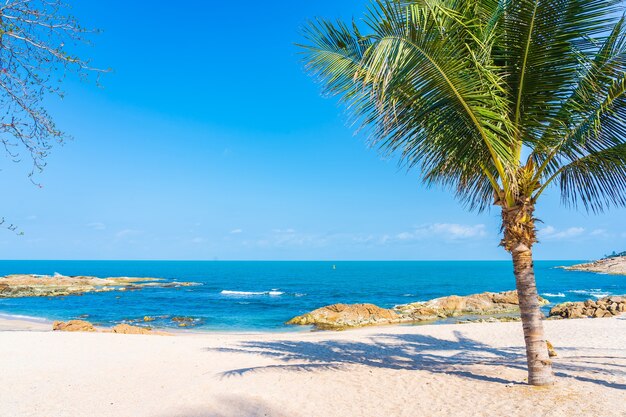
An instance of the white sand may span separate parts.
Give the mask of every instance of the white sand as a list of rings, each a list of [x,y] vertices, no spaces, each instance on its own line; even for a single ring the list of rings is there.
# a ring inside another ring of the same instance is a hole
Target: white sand
[[[524,385],[525,363],[520,323],[378,327],[337,333],[313,332],[270,334],[203,334],[159,336],[51,332],[47,331],[0,331],[0,416],[47,416],[258,417],[262,416],[303,417],[495,416],[562,416],[597,415],[626,416],[626,317],[619,318],[546,321],[547,333],[559,353],[554,363],[559,382],[550,388],[535,388]],[[0,329],[20,327],[20,323],[1,321]]]

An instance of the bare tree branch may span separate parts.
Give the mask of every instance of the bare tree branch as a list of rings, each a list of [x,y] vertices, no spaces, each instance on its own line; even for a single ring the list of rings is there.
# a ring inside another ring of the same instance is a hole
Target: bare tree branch
[[[0,0],[0,141],[10,159],[15,162],[23,161],[24,155],[33,162],[29,177],[34,184],[39,185],[33,178],[34,174],[42,171],[46,164],[46,158],[54,145],[62,143],[68,139],[68,135],[59,129],[42,103],[46,95],[64,96],[60,87],[65,75],[72,72],[84,77],[109,71],[95,68],[88,61],[69,53],[67,45],[75,46],[82,43],[88,43],[89,36],[97,32],[80,26],[78,22],[69,12],[69,6],[62,0]],[[1,218],[0,227],[7,227],[5,221]],[[9,229],[15,231],[15,226],[9,225]]]

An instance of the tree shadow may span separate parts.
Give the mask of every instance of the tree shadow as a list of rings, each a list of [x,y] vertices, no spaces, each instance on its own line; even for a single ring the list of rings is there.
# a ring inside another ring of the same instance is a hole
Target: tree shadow
[[[368,337],[365,341],[337,340],[307,341],[282,340],[272,341],[244,341],[235,347],[211,348],[207,350],[233,353],[256,354],[274,358],[282,362],[278,364],[229,370],[219,375],[224,378],[239,376],[252,372],[275,370],[304,372],[321,369],[341,369],[351,365],[356,365],[395,370],[423,370],[433,373],[453,374],[463,378],[506,384],[523,384],[525,381],[509,379],[498,375],[497,367],[505,367],[526,371],[525,349],[521,347],[496,348],[467,337],[460,331],[454,331],[455,340],[447,340],[421,334],[379,334]],[[568,352],[563,358],[555,358],[554,364],[555,374],[563,378],[570,378],[618,389],[626,389],[626,384],[608,381],[607,379],[626,379],[626,372],[622,368],[626,366],[626,356],[576,356],[574,348],[559,348],[559,352]],[[604,358],[615,361],[616,357],[620,363],[609,364],[601,362]]]
[[[182,409],[175,412],[165,412],[160,416],[165,417],[290,417],[285,412],[277,410],[266,402],[258,398],[251,398],[232,395],[227,396],[221,396],[217,398],[216,405],[204,407],[191,407]]]

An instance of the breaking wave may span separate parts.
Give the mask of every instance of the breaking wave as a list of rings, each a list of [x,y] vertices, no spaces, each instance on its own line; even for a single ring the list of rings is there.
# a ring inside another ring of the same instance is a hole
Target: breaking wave
[[[274,289],[269,291],[245,291],[223,290],[219,293],[227,296],[243,297],[258,296],[266,295],[271,296],[279,296],[284,294],[284,292]]]
[[[612,294],[609,292],[604,291],[601,289],[589,289],[587,290],[571,290],[567,291],[567,292],[575,294],[586,295],[598,298],[606,297]]]

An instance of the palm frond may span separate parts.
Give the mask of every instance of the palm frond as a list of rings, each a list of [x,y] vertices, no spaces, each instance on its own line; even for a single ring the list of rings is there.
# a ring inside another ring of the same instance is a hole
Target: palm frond
[[[621,18],[617,23],[592,60],[584,67],[578,84],[561,107],[556,120],[548,127],[541,141],[536,144],[532,157],[542,168],[538,174],[545,178],[550,176],[562,165],[563,161],[572,161],[581,156],[616,144],[621,140],[619,136],[607,136],[613,139],[606,142],[607,134],[601,135],[598,130],[602,128],[602,120],[612,118],[616,106],[619,106],[619,96],[625,92],[620,86],[626,69],[626,30],[625,19]]]
[[[532,146],[542,138],[546,127],[556,120],[561,105],[571,93],[579,78],[582,57],[595,52],[598,48],[593,39],[609,31],[615,20],[613,16],[618,9],[619,1],[595,0],[518,0],[509,2],[502,18],[503,33],[499,50],[507,75],[507,82],[513,102],[511,118],[516,129],[520,150],[522,143]]]
[[[364,17],[366,36],[357,26],[318,20],[304,30],[308,43],[304,48],[306,69],[323,81],[327,93],[339,96],[361,126],[369,127],[372,143],[386,153],[399,154],[407,168],[417,168],[427,185],[442,185],[451,189],[471,208],[482,210],[492,203],[492,196],[509,207],[537,198],[553,182],[560,181],[563,200],[572,205],[581,204],[591,211],[625,203],[623,146],[626,142],[626,20],[614,17],[622,2],[613,0],[375,0]],[[526,162],[520,161],[523,146],[530,148],[530,157]]]
[[[361,93],[359,91],[363,86],[358,83],[357,73],[363,70],[361,61],[371,42],[370,38],[361,36],[359,31],[354,23],[352,28],[339,21],[335,23],[322,19],[318,19],[308,23],[303,30],[303,35],[310,44],[302,45],[305,65],[308,72],[323,83],[325,92],[330,95],[340,95],[343,99],[348,100]]]
[[[351,110],[359,116],[364,124],[372,127],[373,142],[386,152],[399,152],[408,167],[419,166],[427,183],[451,184],[456,189],[460,197],[472,201],[474,206],[484,207],[498,185],[486,178],[492,188],[487,198],[483,184],[475,178],[477,169],[481,172],[481,166],[497,173],[494,177],[506,180],[506,168],[511,158],[507,121],[507,102],[502,96],[497,77],[491,70],[487,52],[473,54],[471,59],[466,59],[468,42],[475,43],[480,42],[472,23],[456,11],[435,3],[415,4],[405,7],[394,1],[378,1],[370,10],[366,21],[371,32],[368,47],[349,54],[352,58],[361,56],[359,63],[348,62],[343,58],[332,59],[332,76],[326,84],[335,92],[340,91],[344,99],[351,100]],[[324,39],[326,51],[340,41],[354,46],[354,40],[347,41],[346,31],[326,26],[324,35],[318,35],[317,39]],[[307,61],[309,68],[315,67],[318,74],[323,74],[330,66],[316,57]],[[351,82],[347,80],[347,74],[353,75]]]
[[[611,207],[621,207],[626,206],[626,195],[624,191],[626,187],[626,142],[588,155],[566,165],[559,170],[557,178],[560,184],[562,200],[564,204],[576,207],[580,202],[588,211],[600,212]]]

